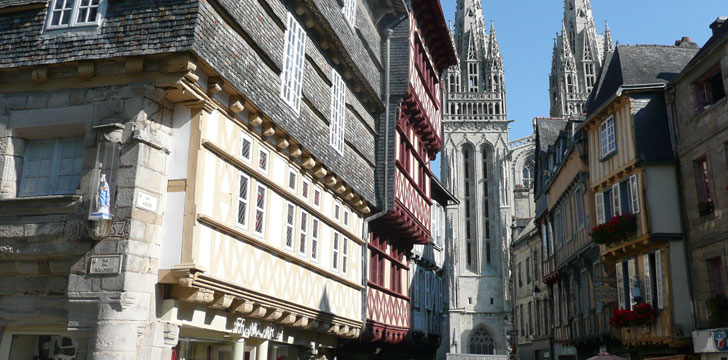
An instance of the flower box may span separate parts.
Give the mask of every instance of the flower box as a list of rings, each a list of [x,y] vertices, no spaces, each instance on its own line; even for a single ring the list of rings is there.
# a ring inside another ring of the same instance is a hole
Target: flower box
[[[595,243],[599,244],[610,245],[614,243],[625,241],[637,232],[637,219],[635,215],[631,214],[624,214],[622,215],[616,215],[609,219],[606,223],[595,226],[589,234]]]
[[[642,304],[634,305],[632,310],[620,309],[615,310],[611,319],[609,324],[613,327],[618,328],[649,325],[655,321],[657,313],[649,303],[640,303]]]

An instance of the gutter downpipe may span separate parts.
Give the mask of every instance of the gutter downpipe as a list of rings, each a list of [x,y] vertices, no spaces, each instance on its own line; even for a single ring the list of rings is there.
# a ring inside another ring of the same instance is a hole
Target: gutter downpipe
[[[365,333],[367,313],[368,273],[368,246],[370,241],[369,230],[369,224],[382,217],[388,212],[387,208],[388,204],[388,177],[389,139],[389,129],[390,85],[390,41],[393,33],[393,29],[406,19],[407,15],[405,14],[394,20],[384,28],[385,38],[385,44],[386,53],[385,62],[384,97],[385,107],[384,118],[385,126],[384,133],[385,139],[383,168],[384,166],[383,197],[383,205],[381,211],[369,217],[364,221],[363,232],[363,236],[366,248],[362,252],[362,259],[363,269],[362,276],[363,280],[362,319],[364,319],[363,326],[361,333]]]

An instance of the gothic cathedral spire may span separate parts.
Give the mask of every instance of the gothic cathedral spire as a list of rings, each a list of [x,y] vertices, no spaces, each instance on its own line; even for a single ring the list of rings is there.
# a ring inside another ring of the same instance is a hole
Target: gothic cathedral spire
[[[561,32],[555,39],[549,86],[549,92],[551,108],[550,113],[552,117],[565,117],[582,114],[584,110],[584,104],[595,83],[607,52],[613,50],[611,35],[607,26],[603,35],[597,33],[590,0],[564,0],[564,14]]]

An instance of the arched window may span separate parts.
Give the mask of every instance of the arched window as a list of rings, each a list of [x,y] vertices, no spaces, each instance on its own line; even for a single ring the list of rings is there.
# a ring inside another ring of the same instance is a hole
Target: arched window
[[[480,325],[480,326],[471,332],[469,342],[469,353],[474,354],[495,355],[495,350],[494,343],[490,335],[484,325]]]
[[[533,186],[534,174],[535,163],[532,159],[528,159],[525,163],[522,172],[522,185],[525,187],[531,187]]]
[[[477,218],[474,216],[475,212],[475,164],[474,159],[476,154],[472,145],[467,144],[463,147],[464,191],[465,223],[466,259],[467,268],[473,272],[476,267],[476,250],[474,242],[476,238],[475,229],[475,222]]]

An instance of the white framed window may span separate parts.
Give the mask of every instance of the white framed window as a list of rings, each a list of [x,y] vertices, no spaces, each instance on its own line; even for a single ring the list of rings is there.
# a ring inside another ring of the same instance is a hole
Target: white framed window
[[[336,70],[332,70],[331,104],[331,118],[329,127],[330,135],[330,144],[339,154],[343,155],[344,149],[345,124],[346,112],[346,86],[343,80]]]
[[[629,179],[630,198],[631,206],[631,213],[635,214],[640,212],[640,208],[639,189],[636,175],[632,175]]]
[[[48,9],[47,30],[53,30],[66,29],[78,27],[87,27],[100,25],[106,6],[107,0],[52,0]]]
[[[348,271],[348,247],[349,239],[345,237],[343,237],[342,242],[342,258],[341,265],[342,273],[346,275]]]
[[[304,178],[302,179],[301,196],[308,201],[309,200],[309,196],[311,184],[309,181]]]
[[[352,28],[355,26],[356,14],[356,1],[358,0],[344,0],[344,6],[342,10],[344,17]]]
[[[300,220],[299,243],[299,254],[305,257],[306,253],[307,243],[308,221],[308,215],[305,211],[301,210]]]
[[[335,203],[334,206],[334,218],[338,223],[341,219],[341,206],[339,203]]]
[[[595,196],[596,218],[597,225],[598,224],[603,224],[605,221],[604,195],[603,193],[602,193],[596,193]]]
[[[334,230],[333,234],[332,255],[332,268],[334,271],[338,271],[339,249],[339,240],[340,234]]]
[[[619,183],[612,185],[611,197],[611,201],[612,201],[611,205],[612,211],[613,216],[622,214],[621,206],[620,189]]]
[[[321,191],[318,187],[314,189],[314,200],[313,198],[314,205],[320,208],[321,204],[321,195],[322,195]]]
[[[260,235],[260,236],[264,235],[265,227],[266,200],[267,194],[267,189],[265,186],[258,184],[256,192],[255,215],[255,219],[254,230],[255,234]]]
[[[318,253],[319,233],[319,229],[320,223],[318,219],[312,218],[311,241],[311,257],[312,261],[317,262],[318,260]]]
[[[25,148],[23,169],[21,176],[20,188],[18,194],[20,196],[39,196],[69,194],[73,194],[79,186],[84,156],[83,137],[76,138],[60,138],[38,141],[28,141]]]
[[[263,148],[259,148],[258,161],[258,170],[262,172],[267,173],[268,171],[270,158],[269,160],[269,151]]]
[[[616,151],[616,138],[615,131],[614,116],[610,116],[600,124],[600,134],[601,156],[603,158],[611,154]]]
[[[289,201],[286,206],[286,233],[284,247],[285,248],[293,252],[294,234],[294,227],[296,208],[294,204]]]
[[[238,202],[237,225],[245,228],[247,227],[248,211],[249,199],[250,177],[243,172],[239,172],[239,185]]]
[[[283,68],[281,82],[281,97],[296,113],[300,112],[302,82],[304,67],[304,60],[306,43],[307,39],[305,31],[292,14],[288,12],[287,27],[285,34]]]
[[[615,268],[616,270],[617,292],[618,294],[618,309],[625,309],[626,304],[624,291],[624,277],[623,262],[617,263]]]
[[[291,191],[295,192],[297,188],[297,174],[295,170],[294,169],[290,169],[289,171],[288,182],[287,186]]]
[[[251,137],[247,134],[245,132],[241,132],[241,150],[240,154],[242,159],[249,164],[251,163],[252,159],[253,145],[253,141]]]
[[[344,214],[343,221],[344,226],[349,226],[349,220],[350,214],[348,210],[344,210]]]

